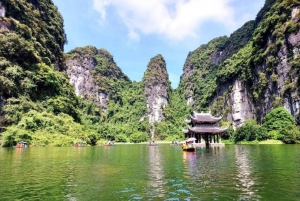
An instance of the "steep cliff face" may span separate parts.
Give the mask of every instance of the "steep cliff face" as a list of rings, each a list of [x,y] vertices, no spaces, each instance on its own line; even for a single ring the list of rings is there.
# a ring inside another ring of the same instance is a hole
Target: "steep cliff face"
[[[76,95],[79,96],[85,97],[97,103],[98,106],[101,106],[104,112],[108,107],[108,101],[113,98],[115,93],[119,90],[113,86],[118,82],[130,82],[129,78],[124,74],[114,61],[112,56],[104,49],[98,49],[92,46],[88,46],[83,48],[77,48],[73,50],[69,53],[67,55],[68,58],[66,62],[67,69],[67,73],[71,84],[73,85]]]
[[[25,1],[11,0],[1,0],[0,5],[0,16],[5,17],[0,20],[0,26],[3,25],[26,40],[34,43],[34,48],[41,60],[39,60],[49,65],[54,63],[57,69],[62,69],[63,67],[62,62],[64,45],[66,41],[66,36],[63,27],[63,21],[62,17],[55,6],[52,1],[40,0],[42,1],[30,0]]]
[[[255,66],[254,72],[257,76],[254,80],[254,84],[258,83],[259,84],[264,83],[265,88],[261,96],[260,95],[257,88],[255,88],[254,93],[258,94],[258,97],[266,97],[256,101],[257,114],[260,116],[259,120],[263,122],[263,117],[275,106],[282,105],[295,117],[299,115],[299,69],[298,71],[299,63],[300,32],[299,17],[299,5],[293,4],[285,5],[285,11],[280,14],[286,16],[286,21],[279,23],[286,29],[278,29],[274,28],[279,24],[270,27],[270,32],[266,33],[268,43],[264,48],[266,58],[261,65]],[[269,14],[269,18],[274,18],[275,15],[272,11],[273,10],[282,8],[283,5],[275,4]],[[283,35],[284,36],[279,35],[278,32]]]
[[[297,119],[299,119],[299,47],[300,43],[299,4],[293,1],[276,1],[268,5],[269,10],[264,9],[265,15],[257,26],[252,39],[245,49],[241,50],[236,57],[242,58],[244,62],[237,62],[239,59],[232,57],[228,69],[237,63],[245,69],[239,69],[231,78],[236,81],[242,78],[247,96],[246,101],[242,104],[242,108],[252,108],[245,113],[241,113],[241,124],[244,120],[256,118],[260,124],[262,123],[266,114],[276,107],[283,106]],[[231,104],[235,104],[236,100],[231,98]],[[233,118],[235,113],[234,108],[231,112]],[[231,92],[234,93],[234,86]],[[234,127],[239,125],[234,123]]]
[[[76,95],[79,96],[85,97],[92,101],[96,102],[97,106],[101,106],[103,111],[104,111],[108,108],[108,104],[109,98],[108,93],[104,91],[100,91],[93,77],[92,72],[93,71],[95,67],[95,63],[93,59],[91,58],[83,58],[82,62],[76,59],[71,59],[66,62],[67,67],[67,71],[66,71],[71,84],[73,85]]]
[[[255,21],[239,29],[240,33],[248,32],[247,36],[244,40],[240,40],[239,45],[235,44],[236,40],[233,39],[234,34],[223,42],[218,38],[213,40],[206,45],[203,45],[193,52],[189,54],[184,67],[184,72],[181,78],[180,88],[189,104],[193,104],[193,107],[197,110],[208,108],[216,114],[224,113],[224,120],[232,121],[234,129],[243,124],[246,119],[257,119],[259,123],[262,123],[266,114],[271,111],[274,107],[283,106],[292,114],[297,118],[299,115],[299,68],[300,66],[299,49],[300,42],[299,5],[298,1],[269,0],[259,13]]]
[[[1,0],[0,3],[0,17],[5,17],[5,8],[6,7],[2,6]]]
[[[245,121],[246,120],[255,118],[255,111],[254,106],[249,96],[248,90],[246,89],[245,85],[242,81],[238,80],[235,80],[232,89],[232,91],[229,98],[229,103],[227,104],[231,105],[231,110],[227,115],[227,120],[231,121],[234,129],[242,125]]]
[[[2,114],[2,109],[8,99],[12,98],[26,97],[28,100],[37,101],[48,99],[59,94],[59,89],[58,82],[63,85],[64,81],[57,77],[53,71],[55,65],[58,69],[62,69],[63,49],[66,39],[63,27],[63,20],[55,5],[50,1],[34,1],[0,0],[0,59],[1,67],[0,78],[0,95],[1,99],[0,110],[0,114]]]
[[[147,104],[147,115],[149,118],[149,123],[159,122],[163,120],[164,116],[163,115],[163,110],[166,106],[168,104],[168,100],[170,88],[170,84],[166,67],[166,63],[161,55],[157,55],[157,56],[151,59],[149,63],[146,71],[143,78],[144,91],[145,93]]]
[[[187,100],[187,104],[192,105],[194,104],[195,110],[202,110],[208,107],[211,103],[212,98],[215,96],[218,87],[215,80],[219,65],[235,53],[242,47],[246,45],[250,39],[254,29],[255,21],[249,21],[242,27],[236,31],[229,37],[224,36],[224,37],[215,38],[206,45],[202,45],[198,48],[188,54],[186,61],[183,68],[183,74],[180,80],[179,89],[184,95]]]

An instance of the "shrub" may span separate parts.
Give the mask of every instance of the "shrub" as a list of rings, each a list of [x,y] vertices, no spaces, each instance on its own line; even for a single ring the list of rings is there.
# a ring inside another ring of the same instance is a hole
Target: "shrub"
[[[286,127],[281,131],[283,137],[282,140],[284,143],[291,144],[299,143],[300,137],[300,132],[298,127],[294,125],[290,125]]]
[[[260,141],[264,140],[268,138],[268,135],[267,130],[259,125],[257,125],[255,120],[247,120],[249,121],[245,121],[245,125],[241,127],[238,128],[235,133],[233,139],[234,142],[242,141],[243,140],[252,141],[256,140]]]
[[[142,132],[136,132],[138,133],[134,133],[130,135],[130,142],[136,143],[145,142],[149,140],[149,137],[147,136],[148,135]]]
[[[120,134],[116,135],[116,139],[115,137],[116,142],[127,142],[127,136],[124,134]]]
[[[267,129],[268,132],[271,131],[275,130],[280,131],[285,128],[289,126],[295,125],[295,123],[296,123],[294,118],[286,109],[282,107],[279,107],[274,109],[269,113],[267,114],[265,120],[263,124],[263,127]]]

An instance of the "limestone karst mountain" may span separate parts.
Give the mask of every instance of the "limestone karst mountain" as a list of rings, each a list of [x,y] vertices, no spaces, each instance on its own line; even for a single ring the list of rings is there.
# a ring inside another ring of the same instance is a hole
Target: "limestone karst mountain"
[[[170,91],[170,83],[169,78],[166,67],[166,63],[162,55],[157,55],[150,60],[142,81],[146,98],[147,106],[147,115],[149,118],[149,123],[160,122],[164,119],[162,112],[163,110],[168,104],[168,100]]]
[[[67,73],[71,83],[74,87],[75,93],[79,96],[86,97],[90,100],[96,102],[98,106],[101,106],[104,112],[108,107],[108,101],[115,96],[119,89],[115,86],[115,82],[121,84],[125,82],[129,83],[130,81],[128,77],[124,74],[114,61],[112,56],[107,50],[103,49],[98,49],[91,46],[81,48],[77,48],[71,51],[67,55],[66,65],[67,67]]]
[[[298,68],[299,64],[300,27],[299,22],[299,2],[293,1],[277,0],[279,1],[266,1],[265,5],[259,13],[254,23],[250,22],[226,39],[226,37],[214,39],[206,45],[202,45],[196,50],[190,53],[187,59],[184,69],[184,73],[181,78],[180,88],[189,104],[194,104],[194,107],[199,110],[212,110],[212,112],[220,114],[222,110],[226,121],[232,121],[234,127],[241,125],[246,119],[257,119],[261,124],[266,114],[276,107],[283,106],[293,115],[297,118],[299,114],[299,87],[298,82],[299,72]],[[238,48],[231,50],[232,44],[238,43]],[[245,34],[236,34],[237,32]],[[224,52],[230,53],[224,55]]]
[[[138,142],[147,140],[150,136],[159,139],[182,137],[180,132],[183,120],[192,111],[210,111],[215,115],[223,114],[223,121],[232,122],[235,129],[249,119],[255,119],[262,124],[265,117],[273,108],[283,106],[298,120],[299,114],[300,92],[299,88],[300,68],[300,3],[296,0],[267,0],[255,20],[250,21],[229,36],[218,37],[190,52],[183,67],[183,71],[178,89],[171,89],[166,63],[162,55],[157,55],[150,60],[146,70],[142,82],[131,82],[114,61],[112,55],[106,50],[90,46],[76,48],[67,54],[63,54],[63,47],[67,40],[63,25],[63,18],[51,0],[28,0],[24,1],[12,0],[0,0],[0,143],[4,146],[12,146],[17,140],[25,139],[38,146],[65,146],[77,139],[83,139],[92,145],[101,139]]]

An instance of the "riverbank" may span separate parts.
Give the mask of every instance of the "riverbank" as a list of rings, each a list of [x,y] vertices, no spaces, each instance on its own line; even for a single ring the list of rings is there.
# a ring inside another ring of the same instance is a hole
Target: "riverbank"
[[[242,141],[235,143],[238,144],[285,144],[282,141],[278,140],[265,140],[263,141]],[[122,145],[131,144],[147,144],[150,142],[133,143],[128,142],[124,143],[120,142],[117,142],[113,144],[119,145],[117,144]],[[155,141],[155,143],[160,144],[172,144],[172,141]],[[228,140],[222,140],[222,143],[229,145],[236,144],[232,141]],[[179,142],[180,144],[185,142],[183,141]]]
[[[262,141],[242,141],[235,143],[238,144],[244,144],[242,145],[251,144],[285,144],[282,141],[278,140],[266,140]],[[222,141],[225,145],[228,144],[236,144],[232,141],[228,140],[222,140]]]

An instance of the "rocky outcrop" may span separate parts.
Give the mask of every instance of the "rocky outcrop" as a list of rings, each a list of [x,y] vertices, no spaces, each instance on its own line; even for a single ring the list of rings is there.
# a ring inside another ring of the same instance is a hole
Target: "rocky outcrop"
[[[278,25],[269,23],[269,19],[276,19],[279,14],[273,11],[280,8],[281,4],[271,0],[268,5],[264,7],[255,21],[251,21],[245,24],[245,26],[237,31],[228,38],[215,38],[206,45],[202,45],[197,49],[189,54],[184,67],[180,83],[181,90],[184,94],[188,104],[200,108],[210,107],[216,113],[227,112],[222,116],[227,117],[227,121],[232,121],[235,129],[243,124],[245,120],[252,119],[257,119],[259,123],[263,123],[265,115],[271,111],[274,107],[284,106],[296,119],[299,117],[300,97],[298,88],[299,84],[300,46],[300,32],[298,24],[299,22],[299,7],[290,8],[291,13],[285,15],[292,17],[283,21],[277,21]],[[218,75],[215,83],[213,79],[208,75]],[[262,14],[269,12],[269,18],[264,18]],[[241,55],[246,55],[244,59],[239,59]],[[286,27],[285,29],[277,28],[279,27]],[[266,24],[270,27],[265,28]]]
[[[234,129],[235,129],[240,126],[246,121],[244,120],[254,119],[255,117],[255,113],[254,106],[250,99],[249,98],[249,94],[243,82],[239,80],[236,80],[233,85],[232,92],[230,96],[229,105],[233,106],[232,107],[232,109],[230,112],[231,119],[228,120],[233,122],[232,123]]]
[[[5,14],[6,10],[4,6],[3,7],[1,1],[0,3],[0,17],[5,17]]]
[[[163,109],[167,106],[168,102],[168,93],[170,89],[170,84],[166,67],[166,63],[161,55],[157,55],[156,57],[152,58],[148,65],[148,67],[144,75],[143,80],[145,94],[147,102],[147,115],[149,118],[149,123],[153,124],[155,122],[161,122],[164,118],[163,113]]]
[[[274,71],[273,70],[273,75],[276,75],[276,79],[272,79],[270,75],[266,72],[267,67],[265,63],[261,66],[255,68],[256,74],[262,73],[266,74],[268,79],[268,83],[267,88],[265,92],[263,101],[259,101],[256,105],[258,117],[258,121],[262,124],[265,115],[273,109],[276,98],[280,100],[282,105],[296,118],[299,114],[299,108],[300,98],[298,94],[297,86],[298,78],[298,74],[297,69],[293,68],[291,64],[292,61],[299,59],[300,37],[300,29],[298,32],[287,34],[279,49],[274,57],[278,62]],[[299,12],[299,8],[295,6],[292,10],[290,22],[297,23],[299,19],[296,17]],[[268,40],[271,41],[271,35]],[[257,84],[256,80],[253,84]]]
[[[163,84],[157,84],[157,85],[150,87],[145,88],[145,92],[147,95],[147,106],[149,121],[149,123],[160,122],[164,119],[163,113],[163,109],[168,105],[168,98],[167,87]]]
[[[200,88],[197,84],[199,85],[199,79],[205,79],[211,75],[216,73],[218,66],[228,58],[234,54],[239,51],[239,49],[246,45],[251,38],[255,25],[255,21],[249,21],[240,28],[230,35],[230,37],[225,36],[216,38],[210,41],[208,44],[202,45],[195,50],[189,53],[185,62],[183,69],[183,75],[181,76],[179,88],[183,91],[187,100],[187,105],[192,105],[198,100],[195,100],[195,92],[197,87]],[[204,91],[211,89],[203,89]],[[197,91],[199,92],[201,89]]]
[[[129,78],[124,74],[114,61],[113,57],[107,50],[103,49],[98,49],[92,46],[88,46],[84,47],[80,47],[76,48],[68,53],[67,56],[69,58],[66,63],[67,67],[67,72],[69,79],[71,83],[74,87],[75,91],[78,96],[86,97],[87,99],[92,101],[102,108],[102,112],[107,110],[109,100],[114,100],[114,95],[119,93],[118,92],[119,89],[114,85],[123,85],[130,82]],[[118,84],[114,83],[118,81]]]
[[[91,73],[94,69],[96,64],[94,59],[92,58],[82,58],[81,60],[77,59],[72,59],[67,61],[66,66],[67,64],[67,74],[69,78],[71,84],[73,85],[76,95],[88,98],[88,99],[96,102],[98,106],[101,106],[103,111],[105,111],[108,107],[108,103],[109,97],[107,93],[103,91],[100,91],[99,88],[95,82],[92,73]]]

